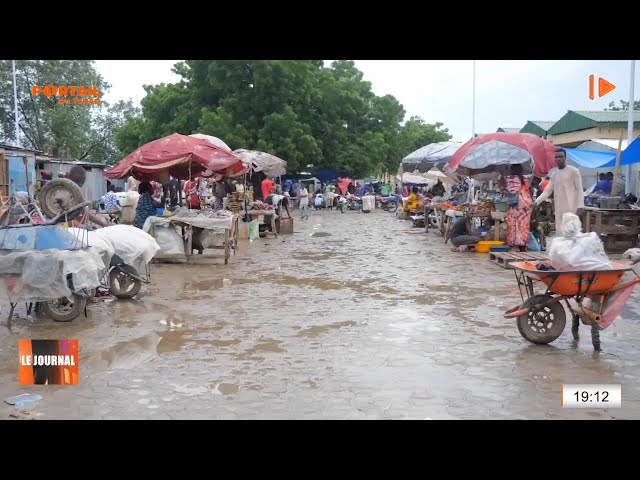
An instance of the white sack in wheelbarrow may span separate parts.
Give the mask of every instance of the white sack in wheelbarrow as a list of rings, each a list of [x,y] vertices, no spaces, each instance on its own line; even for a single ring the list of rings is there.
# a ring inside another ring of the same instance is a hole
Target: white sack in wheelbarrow
[[[613,267],[604,250],[602,242],[595,232],[581,233],[581,222],[577,215],[570,213],[565,213],[563,217],[561,231],[562,236],[552,239],[549,249],[549,258],[554,267],[558,270],[584,270],[588,271],[613,269]]]
[[[68,230],[84,246],[93,248],[100,254],[104,262],[105,269],[109,267],[111,259],[115,252],[114,246],[112,245],[110,241],[98,235],[94,235],[94,231],[76,228],[68,228]]]
[[[119,256],[125,263],[134,266],[142,262],[147,265],[160,249],[160,247],[154,238],[140,229],[127,225],[113,225],[93,231],[91,237],[101,239],[108,242],[113,246],[115,254]]]

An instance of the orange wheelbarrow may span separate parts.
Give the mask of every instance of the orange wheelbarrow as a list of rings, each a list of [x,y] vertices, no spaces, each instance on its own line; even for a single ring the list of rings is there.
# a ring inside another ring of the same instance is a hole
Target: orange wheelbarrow
[[[611,270],[581,271],[538,270],[538,265],[545,262],[525,262],[512,262],[523,303],[506,311],[504,317],[517,319],[517,326],[520,333],[526,340],[535,344],[548,344],[557,339],[563,332],[566,324],[566,312],[562,303],[566,304],[573,317],[572,332],[575,341],[579,339],[578,331],[580,323],[591,326],[592,343],[596,351],[601,351],[599,331],[608,327],[618,317],[636,285],[640,282],[640,277],[629,265],[614,263]],[[622,277],[628,272],[634,274],[635,278],[621,283]],[[535,285],[544,285],[544,293],[536,293]]]

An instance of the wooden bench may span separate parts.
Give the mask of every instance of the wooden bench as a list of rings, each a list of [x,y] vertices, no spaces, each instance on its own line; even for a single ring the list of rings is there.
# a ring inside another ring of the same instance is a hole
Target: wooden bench
[[[544,252],[490,252],[489,256],[489,260],[501,267],[507,269],[512,268],[510,264],[514,262],[533,261],[541,261],[548,260],[548,258]]]

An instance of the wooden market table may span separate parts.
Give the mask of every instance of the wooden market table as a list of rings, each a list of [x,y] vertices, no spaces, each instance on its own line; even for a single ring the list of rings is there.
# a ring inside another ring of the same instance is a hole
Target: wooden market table
[[[239,216],[235,215],[226,217],[203,217],[199,215],[194,217],[152,217],[151,223],[152,227],[157,227],[164,228],[168,226],[181,228],[184,242],[184,254],[177,253],[173,254],[158,254],[152,259],[157,262],[168,261],[183,261],[188,264],[193,263],[200,263],[211,259],[224,258],[224,263],[228,264],[232,249],[234,255],[237,248],[239,224]],[[210,229],[224,229],[224,238],[223,245],[206,247],[212,249],[220,249],[224,250],[224,256],[209,254],[193,254],[193,228]]]
[[[278,232],[276,226],[276,219],[280,217],[275,210],[250,210],[246,211],[242,210],[237,214],[241,217],[248,215],[252,220],[258,218],[262,216],[270,216],[271,221],[270,222],[271,232],[266,232],[267,236],[270,233],[277,237],[278,237]]]
[[[630,248],[637,248],[639,243],[640,227],[640,210],[634,209],[603,209],[592,207],[583,207],[578,213],[582,223],[584,233],[595,232],[604,244],[605,251],[613,253],[618,253]]]

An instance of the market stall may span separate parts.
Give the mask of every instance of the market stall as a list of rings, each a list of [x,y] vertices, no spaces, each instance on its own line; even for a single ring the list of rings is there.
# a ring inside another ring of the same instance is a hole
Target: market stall
[[[515,208],[521,201],[522,195],[527,195],[528,181],[521,181],[516,184],[518,190],[509,194],[491,190],[494,184],[502,183],[503,179],[518,166],[519,174],[515,175],[514,181],[532,174],[542,179],[555,166],[554,147],[550,142],[531,134],[497,133],[474,138],[463,145],[455,152],[444,168],[445,173],[462,175],[484,182],[483,186],[477,191],[449,205],[439,205],[445,212],[445,220],[443,226],[445,243],[456,216],[465,216],[473,218],[473,224],[483,239],[494,238],[493,242],[500,242],[502,238],[503,225],[509,215],[509,207],[515,195]],[[540,244],[538,225],[529,218],[526,213],[513,217],[518,226],[513,231],[512,245],[524,250],[534,243]],[[493,224],[493,235],[490,234],[489,223]],[[504,254],[509,256],[509,252],[496,252],[496,255]],[[475,247],[483,246],[487,245],[481,241]],[[531,234],[539,239],[530,240]]]
[[[154,237],[162,249],[154,258],[155,261],[184,261],[188,263],[222,257],[220,255],[203,253],[207,249],[219,249],[223,250],[224,263],[227,264],[231,256],[231,251],[235,255],[238,240],[239,216],[227,211],[216,211],[208,210],[197,211],[180,208],[175,215],[167,217],[149,216],[142,230]],[[193,254],[194,250],[198,250],[198,255]]]
[[[139,181],[152,181],[167,182],[170,176],[177,179],[191,181],[199,177],[206,178],[216,176],[219,182],[221,177],[241,174],[247,170],[247,164],[231,152],[226,144],[217,138],[198,134],[191,136],[174,134],[151,142],[142,146],[128,156],[106,174],[111,179],[132,177]],[[175,212],[159,211],[160,216],[149,216],[142,228],[156,239],[161,248],[160,252],[153,260],[160,261],[164,260],[194,262],[193,250],[199,251],[198,259],[220,258],[219,255],[204,254],[204,249],[222,249],[224,253],[223,258],[227,264],[233,249],[234,255],[238,234],[238,216],[227,210],[214,211],[206,208],[201,210],[180,207]]]

